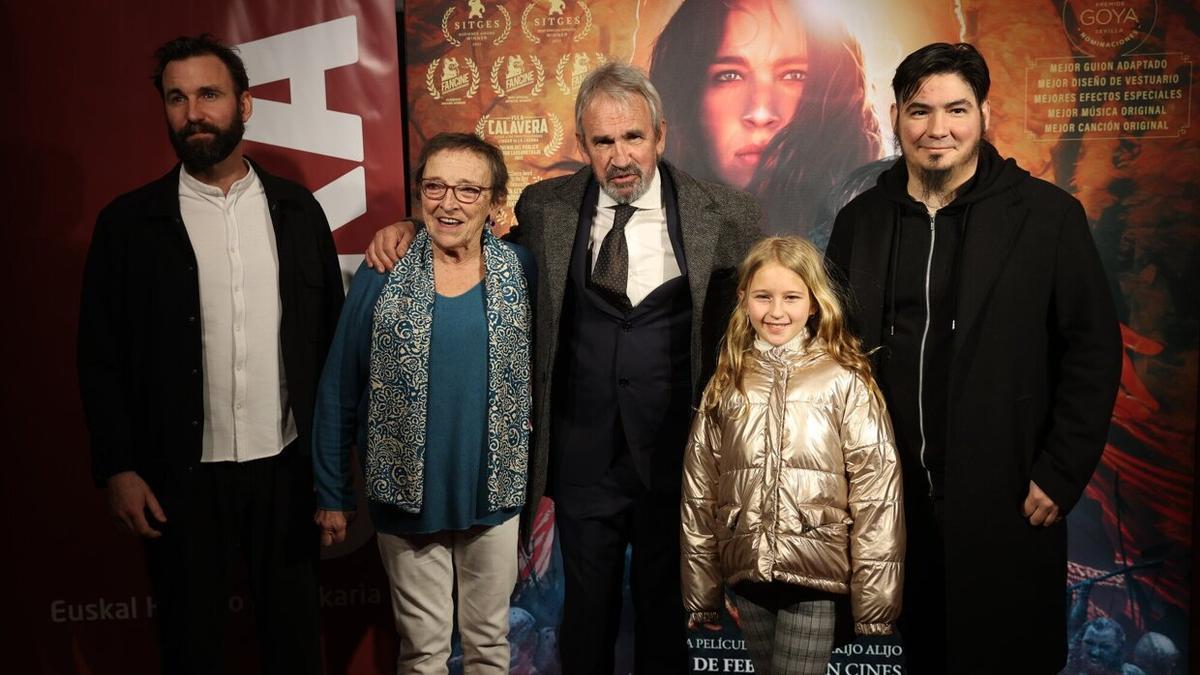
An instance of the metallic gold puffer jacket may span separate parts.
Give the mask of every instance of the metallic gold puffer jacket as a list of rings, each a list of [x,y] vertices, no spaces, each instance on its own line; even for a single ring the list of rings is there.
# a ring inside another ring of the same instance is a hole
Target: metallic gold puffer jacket
[[[744,364],[744,394],[728,391],[714,415],[697,414],[684,460],[681,549],[684,605],[694,621],[714,621],[724,603],[722,583],[781,581],[833,593],[849,593],[857,634],[889,634],[900,611],[905,538],[900,469],[889,418],[881,398],[873,395],[861,378],[829,358],[820,339],[798,340],[775,349],[760,340]]]

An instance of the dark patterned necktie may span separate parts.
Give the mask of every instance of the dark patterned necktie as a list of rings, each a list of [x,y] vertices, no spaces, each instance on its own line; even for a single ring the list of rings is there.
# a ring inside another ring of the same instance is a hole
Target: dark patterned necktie
[[[625,227],[637,208],[628,204],[620,204],[615,207],[615,214],[612,228],[603,240],[592,271],[591,279],[592,287],[603,295],[615,306],[625,311],[632,308],[626,293],[628,276],[628,248],[625,235]]]

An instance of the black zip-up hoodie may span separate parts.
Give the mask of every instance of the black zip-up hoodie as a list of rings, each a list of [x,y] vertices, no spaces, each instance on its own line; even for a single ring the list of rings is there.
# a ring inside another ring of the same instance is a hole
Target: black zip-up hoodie
[[[982,140],[975,174],[961,187],[955,199],[931,217],[925,206],[907,193],[908,171],[904,161],[898,161],[878,178],[878,187],[893,205],[894,223],[885,296],[885,311],[879,381],[891,409],[899,450],[907,456],[906,466],[923,466],[926,471],[905,473],[906,487],[912,494],[928,493],[939,499],[942,495],[947,439],[948,378],[956,316],[959,281],[963,272],[959,264],[963,241],[971,235],[971,210],[980,200],[1015,187],[1029,175],[1011,159],[1003,159],[991,144]]]

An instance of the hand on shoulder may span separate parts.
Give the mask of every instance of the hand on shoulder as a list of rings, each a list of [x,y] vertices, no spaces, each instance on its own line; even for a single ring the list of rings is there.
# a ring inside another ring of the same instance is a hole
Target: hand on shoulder
[[[416,230],[416,221],[412,219],[406,219],[386,226],[377,231],[365,252],[365,261],[367,265],[378,272],[383,273],[391,271],[397,262],[407,251],[413,240]]]

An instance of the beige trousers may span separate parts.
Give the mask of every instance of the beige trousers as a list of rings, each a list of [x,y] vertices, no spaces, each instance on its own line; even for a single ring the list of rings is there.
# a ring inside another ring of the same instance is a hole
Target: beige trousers
[[[400,536],[378,533],[377,539],[384,567],[390,580],[393,612],[400,643],[397,675],[447,674],[454,614],[454,590],[457,582],[457,614],[463,650],[465,675],[508,674],[510,653],[507,637],[509,600],[517,579],[518,518],[514,517],[499,525],[462,531]]]

